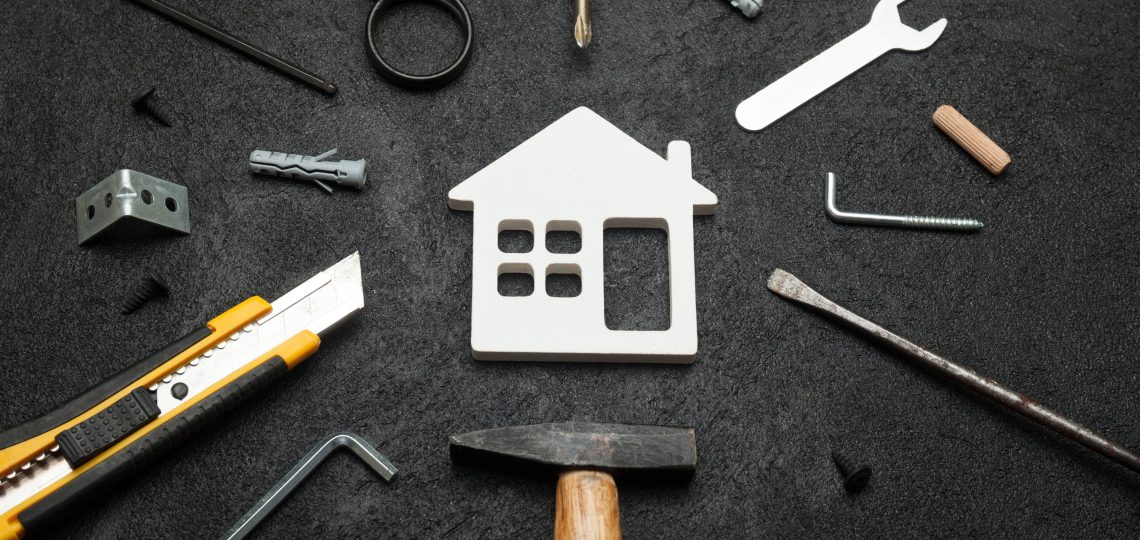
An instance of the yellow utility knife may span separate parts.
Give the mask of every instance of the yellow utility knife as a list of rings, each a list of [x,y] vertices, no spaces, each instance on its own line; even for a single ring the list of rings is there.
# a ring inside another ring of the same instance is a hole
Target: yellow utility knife
[[[59,521],[74,504],[115,483],[250,394],[276,381],[317,350],[322,335],[364,307],[359,254],[355,253],[270,304],[255,295],[145,359],[45,415],[0,433],[0,540],[17,540]]]

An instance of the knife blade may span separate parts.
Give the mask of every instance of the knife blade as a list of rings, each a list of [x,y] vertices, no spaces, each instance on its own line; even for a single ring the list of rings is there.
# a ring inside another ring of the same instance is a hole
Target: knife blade
[[[256,391],[277,380],[317,350],[321,337],[364,307],[359,253],[354,253],[271,303],[255,295],[143,360],[43,416],[0,433],[0,540],[15,540],[50,525],[81,500],[110,486]]]

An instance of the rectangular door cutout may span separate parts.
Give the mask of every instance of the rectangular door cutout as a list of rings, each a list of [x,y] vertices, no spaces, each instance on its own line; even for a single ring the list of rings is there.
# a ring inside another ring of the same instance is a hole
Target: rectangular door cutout
[[[669,291],[670,279],[668,253],[668,233],[661,228],[606,227],[603,237],[604,257],[604,288],[605,322],[610,330],[639,331],[659,331],[668,330],[671,324]]]

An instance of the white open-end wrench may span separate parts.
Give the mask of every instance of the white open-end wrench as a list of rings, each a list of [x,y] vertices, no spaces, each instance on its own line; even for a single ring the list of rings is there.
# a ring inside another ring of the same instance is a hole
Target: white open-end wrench
[[[876,6],[870,22],[864,27],[741,103],[736,110],[737,122],[748,131],[760,131],[814,97],[891,50],[921,51],[929,47],[940,37],[947,25],[947,19],[941,19],[920,32],[902,23],[897,8],[904,0],[881,0]]]

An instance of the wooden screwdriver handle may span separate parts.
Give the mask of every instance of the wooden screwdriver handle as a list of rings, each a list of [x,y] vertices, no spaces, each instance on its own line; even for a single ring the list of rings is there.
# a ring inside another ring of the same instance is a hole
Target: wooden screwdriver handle
[[[1001,175],[1011,163],[1011,157],[987,136],[954,108],[948,105],[942,105],[933,113],[933,121],[937,127],[960,146],[994,175]]]
[[[610,474],[598,471],[575,470],[562,473],[557,483],[554,535],[555,540],[620,540],[621,536],[617,488],[613,478]]]

